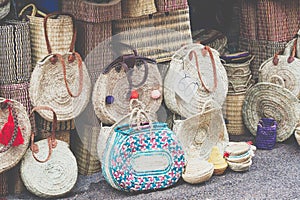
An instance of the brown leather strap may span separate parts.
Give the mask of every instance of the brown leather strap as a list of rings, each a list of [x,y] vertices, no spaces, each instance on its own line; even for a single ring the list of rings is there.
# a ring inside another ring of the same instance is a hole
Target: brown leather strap
[[[200,70],[199,62],[198,57],[196,51],[192,50],[189,54],[189,59],[192,60],[193,56],[195,57],[197,70],[199,79],[200,79],[201,84],[206,91],[209,92],[214,92],[216,90],[217,86],[217,77],[216,66],[214,58],[211,50],[210,47],[206,46],[205,45],[204,50],[207,50],[209,54],[212,65],[213,71],[214,81],[214,85],[212,89],[210,90],[205,84],[202,78]]]
[[[297,40],[296,38],[293,44],[293,48],[291,54],[288,59],[287,61],[288,63],[292,63],[294,61],[296,53],[297,47]]]
[[[69,50],[69,52],[74,52],[75,47],[75,43],[77,34],[75,22],[75,17],[73,15],[66,13],[56,12],[55,12],[48,14],[44,19],[44,33],[47,47],[48,53],[49,54],[53,53],[52,52],[52,51],[48,35],[47,26],[47,22],[49,17],[56,15],[66,15],[71,17],[72,18],[73,26],[73,34]]]
[[[31,138],[31,144],[30,148],[32,152],[32,154],[34,158],[37,162],[43,163],[47,162],[50,158],[52,154],[52,149],[56,147],[57,143],[55,136],[55,132],[57,125],[57,117],[55,111],[51,108],[47,106],[36,106],[38,107],[34,107],[30,114],[30,116],[35,112],[33,111],[42,110],[47,110],[52,111],[53,115],[52,128],[52,135],[47,138],[48,142],[48,149],[49,149],[47,158],[45,160],[41,160],[36,157],[35,152],[36,154],[39,150],[37,144],[34,143],[34,137],[35,135],[32,131]]]

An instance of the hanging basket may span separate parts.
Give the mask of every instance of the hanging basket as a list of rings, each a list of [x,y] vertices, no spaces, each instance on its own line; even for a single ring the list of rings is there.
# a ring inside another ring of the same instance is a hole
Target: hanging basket
[[[243,116],[244,122],[249,131],[254,135],[256,135],[257,129],[257,124],[261,118],[272,118],[277,121],[278,126],[277,133],[276,142],[282,142],[289,138],[292,134],[299,120],[300,114],[299,100],[293,93],[279,85],[271,83],[264,82],[260,82],[255,85],[247,91],[243,106]]]

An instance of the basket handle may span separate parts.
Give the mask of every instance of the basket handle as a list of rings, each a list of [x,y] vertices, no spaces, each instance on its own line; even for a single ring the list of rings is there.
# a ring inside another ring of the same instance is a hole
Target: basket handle
[[[52,154],[52,150],[57,146],[57,142],[55,136],[55,132],[57,125],[57,117],[55,111],[51,108],[47,106],[36,106],[38,107],[34,107],[30,114],[30,116],[35,112],[33,111],[42,110],[47,110],[52,111],[53,115],[52,128],[52,135],[47,138],[48,142],[48,149],[49,149],[47,158],[45,160],[41,160],[37,158],[35,154],[38,153],[39,149],[38,145],[34,143],[34,137],[35,135],[33,131],[31,134],[31,144],[30,148],[32,152],[32,155],[37,162],[43,163],[47,162],[50,158]]]
[[[275,79],[279,80],[281,86],[285,88],[285,84],[284,79],[280,76],[275,74],[273,75],[269,78],[269,80],[272,84],[272,80]]]
[[[7,151],[12,147],[15,140],[17,136],[18,130],[18,120],[16,112],[13,106],[13,105],[12,101],[6,99],[5,101],[1,103],[1,109],[3,109],[7,107],[9,111],[9,115],[10,113],[13,117],[14,127],[14,131],[12,136],[10,140],[7,145],[0,149],[0,153],[3,153]]]
[[[215,108],[221,108],[219,104],[214,100],[212,99],[208,99],[210,100],[205,101],[201,109],[201,112],[200,113],[202,114],[206,111],[213,110]],[[210,105],[213,107],[215,107],[208,110],[206,110],[209,106]]]
[[[30,3],[32,4],[29,4],[24,7],[23,8],[20,12],[19,15],[19,17],[23,16],[24,12],[31,7],[32,9],[31,16],[36,16],[38,14],[42,16],[43,17],[47,16],[46,15],[45,13],[37,9],[37,8],[34,4]]]
[[[251,81],[252,76],[250,76],[247,81],[246,84],[242,85],[234,86],[234,84],[230,81],[228,81],[228,84],[231,85],[235,93],[237,93],[241,92],[246,91],[252,87],[252,84],[249,84],[250,80]],[[246,88],[244,89],[239,89],[241,88]]]
[[[190,62],[194,56],[195,57],[197,70],[198,74],[198,76],[203,87],[207,92],[214,92],[216,90],[217,86],[217,79],[216,66],[214,58],[211,50],[209,46],[205,46],[202,50],[202,53],[205,54],[207,50],[208,51],[212,65],[213,71],[214,81],[214,85],[212,89],[209,89],[205,84],[202,78],[200,71],[199,63],[197,54],[195,50],[190,51],[189,56]]]

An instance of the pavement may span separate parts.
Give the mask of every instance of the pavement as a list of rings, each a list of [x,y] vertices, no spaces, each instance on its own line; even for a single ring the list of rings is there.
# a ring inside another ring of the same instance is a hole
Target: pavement
[[[71,192],[61,200],[70,200],[74,199],[78,200],[97,199],[101,200],[106,199],[124,199],[128,200],[135,199],[151,200],[156,199],[203,199],[208,200],[229,199],[233,200],[238,199],[275,199],[277,200],[282,199],[287,200],[296,199],[300,199],[300,148],[293,134],[289,139],[281,143],[276,143],[275,148],[271,150],[257,150],[253,159],[253,163],[248,172],[235,172],[227,169],[223,175],[214,175],[211,179],[204,183],[193,185],[186,183],[181,179],[172,187],[156,191],[133,193],[128,193],[119,191],[111,187],[105,180],[100,172],[89,176],[85,176],[79,175],[77,183]],[[5,197],[8,199],[40,199],[26,191],[19,195],[12,195]],[[241,136],[230,136],[230,141],[254,141],[254,137],[248,134]]]

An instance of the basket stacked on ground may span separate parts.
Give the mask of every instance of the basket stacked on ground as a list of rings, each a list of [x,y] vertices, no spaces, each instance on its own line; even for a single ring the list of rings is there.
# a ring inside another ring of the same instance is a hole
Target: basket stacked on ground
[[[246,92],[248,88],[252,87],[252,82],[251,80],[252,76],[250,68],[250,64],[254,57],[247,52],[239,52],[241,53],[230,54],[222,56],[221,59],[223,59],[223,65],[226,69],[228,80],[229,85],[228,86],[228,91],[225,103],[223,105],[223,113],[226,120],[226,126],[229,134],[234,135],[239,135],[244,134],[248,131],[244,125],[242,115],[242,108],[245,97]]]

